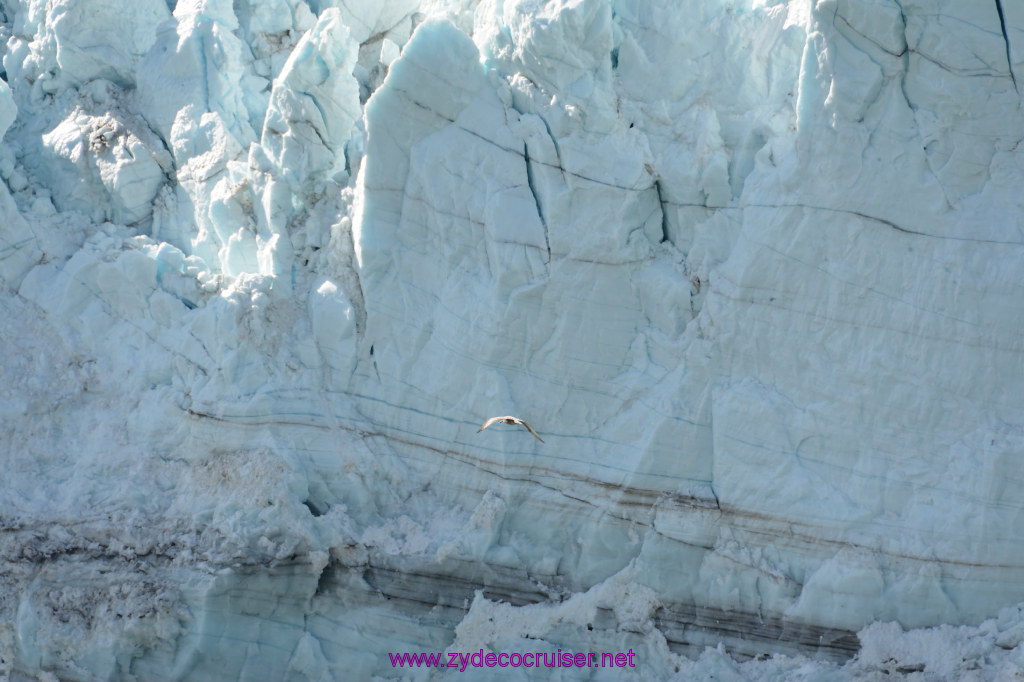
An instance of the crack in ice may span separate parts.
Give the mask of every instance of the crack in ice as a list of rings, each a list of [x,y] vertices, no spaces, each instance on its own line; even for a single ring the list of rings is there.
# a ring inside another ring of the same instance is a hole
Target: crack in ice
[[[997,10],[1002,34],[1004,40],[1007,63],[1010,77],[1014,87],[1015,91],[1019,92],[1013,67],[1010,44],[1005,21],[1004,11],[1002,5],[1001,0],[995,0]]]

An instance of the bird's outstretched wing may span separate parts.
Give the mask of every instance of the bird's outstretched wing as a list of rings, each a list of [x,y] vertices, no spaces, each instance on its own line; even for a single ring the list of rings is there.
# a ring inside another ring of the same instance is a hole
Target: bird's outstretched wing
[[[492,417],[485,422],[478,430],[476,433],[480,432],[496,422],[500,421],[503,417]]]
[[[543,443],[544,441],[530,425],[526,422],[520,419],[517,419],[518,423],[522,425],[535,437]]]
[[[489,419],[478,429],[477,433],[487,428],[491,425],[497,422],[501,422],[511,424],[523,425],[533,436],[543,443],[544,441],[528,423],[516,417],[510,416],[502,416],[500,417],[493,417]]]

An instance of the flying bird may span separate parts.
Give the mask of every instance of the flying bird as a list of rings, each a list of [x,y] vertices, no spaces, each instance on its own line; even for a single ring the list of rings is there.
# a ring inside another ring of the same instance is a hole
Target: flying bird
[[[544,441],[528,423],[514,416],[503,416],[501,417],[493,417],[487,420],[476,433],[478,433],[497,422],[501,422],[510,425],[520,425],[524,427],[535,437],[543,443]]]

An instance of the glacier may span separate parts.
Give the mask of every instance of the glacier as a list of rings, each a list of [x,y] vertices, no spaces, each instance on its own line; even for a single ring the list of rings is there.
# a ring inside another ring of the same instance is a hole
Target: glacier
[[[0,0],[0,420],[0,680],[452,679],[459,669],[394,668],[389,652],[635,652],[636,668],[559,669],[560,679],[1015,679],[1024,673],[1024,431],[1020,275],[1024,270],[1024,124],[1018,78],[1024,71],[1024,9],[1012,3],[892,0],[134,0]],[[550,670],[520,667],[465,671],[515,679],[548,679]],[[476,433],[489,416],[526,418],[545,440],[501,424]]]

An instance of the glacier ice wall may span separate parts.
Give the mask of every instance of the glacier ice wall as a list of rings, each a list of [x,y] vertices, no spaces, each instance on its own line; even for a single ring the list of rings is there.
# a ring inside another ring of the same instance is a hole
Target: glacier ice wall
[[[318,2],[9,0],[0,4],[4,50],[0,103],[0,256],[4,480],[0,505],[0,674],[95,678],[277,679],[393,675],[387,651],[561,649],[641,651],[642,673],[666,677],[706,644],[744,655],[778,652],[841,659],[861,650],[851,674],[899,657],[881,644],[895,627],[985,625],[973,635],[1021,664],[1024,522],[1021,296],[1024,119],[1017,76],[1024,73],[1024,13],[1010,3],[831,0],[677,2],[628,0]],[[543,444],[522,431],[478,425],[497,414],[519,414],[543,435]],[[729,667],[709,653],[693,665]]]

